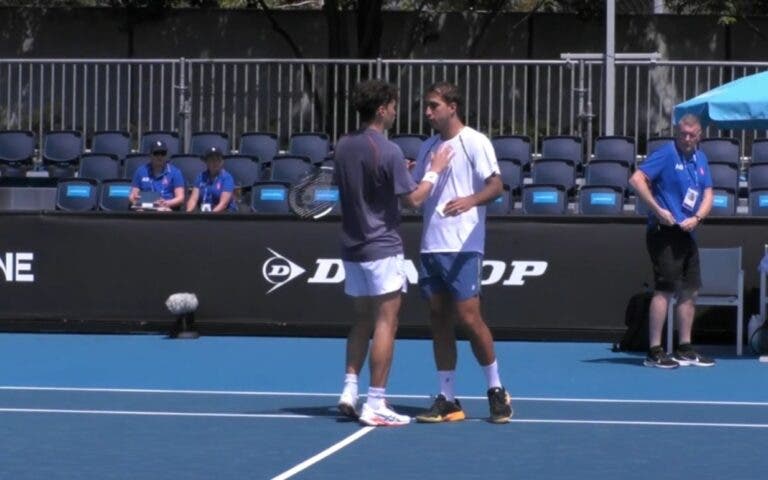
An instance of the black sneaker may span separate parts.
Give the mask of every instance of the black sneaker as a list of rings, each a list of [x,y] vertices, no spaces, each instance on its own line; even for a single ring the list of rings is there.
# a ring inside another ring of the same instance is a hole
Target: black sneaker
[[[511,405],[511,397],[503,387],[496,387],[488,390],[487,395],[489,403],[490,413],[490,421],[493,423],[505,423],[509,422],[513,414],[513,411]]]
[[[697,353],[690,345],[686,346],[681,345],[675,352],[672,357],[680,366],[691,366],[689,365],[704,367],[710,367],[715,365],[715,361],[712,359]]]
[[[649,350],[647,357],[644,361],[644,365],[648,367],[653,367],[665,369],[671,369],[678,368],[680,364],[674,359],[668,356],[664,350],[660,347],[654,347]]]
[[[417,422],[426,423],[431,423],[452,422],[464,420],[466,416],[457,398],[453,401],[449,401],[441,394],[436,397],[434,402],[428,411],[420,414],[415,417]]]

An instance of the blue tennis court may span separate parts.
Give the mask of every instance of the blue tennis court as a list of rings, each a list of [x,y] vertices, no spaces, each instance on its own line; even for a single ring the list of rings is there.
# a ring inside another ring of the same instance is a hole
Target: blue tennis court
[[[341,384],[344,346],[343,339],[230,337],[205,337],[195,341],[171,341],[155,335],[106,335],[0,334],[0,479],[116,479],[345,478],[538,478],[762,478],[768,465],[764,451],[768,430],[767,366],[749,356],[737,358],[725,347],[709,348],[719,364],[711,369],[689,367],[668,371],[641,367],[642,355],[611,352],[608,343],[498,342],[497,352],[504,381],[513,397],[515,416],[508,426],[487,423],[484,379],[465,341],[460,344],[457,388],[470,419],[461,423],[381,428],[364,427],[336,416],[334,407]],[[400,412],[413,414],[429,406],[436,386],[430,342],[421,340],[398,341],[387,394]],[[362,375],[361,390],[367,385],[367,375]]]

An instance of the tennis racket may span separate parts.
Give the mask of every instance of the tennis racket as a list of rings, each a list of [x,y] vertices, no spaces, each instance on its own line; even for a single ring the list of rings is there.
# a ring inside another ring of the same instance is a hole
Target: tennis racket
[[[289,209],[300,218],[316,220],[327,215],[331,212],[338,201],[338,189],[333,183],[333,167],[322,166],[300,180],[291,187],[288,194]]]

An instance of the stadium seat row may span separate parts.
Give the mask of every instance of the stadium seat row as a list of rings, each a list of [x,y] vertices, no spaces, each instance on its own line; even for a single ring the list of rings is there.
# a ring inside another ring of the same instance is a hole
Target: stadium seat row
[[[532,185],[524,185],[519,200],[508,187],[499,198],[488,205],[488,216],[503,216],[521,213],[527,215],[568,215],[570,211],[585,215],[621,215],[627,212],[624,190],[616,187],[583,185],[579,190],[575,207],[570,207],[567,193],[564,188],[550,185]],[[108,180],[100,181],[85,178],[59,179],[57,187],[56,209],[68,211],[129,211],[128,199],[131,183],[125,180]],[[289,183],[277,181],[257,181],[250,187],[238,192],[238,200],[249,206],[248,211],[256,214],[289,215],[288,199]],[[737,214],[737,202],[732,192],[716,189],[712,216],[733,216]],[[768,217],[768,191],[758,191],[750,193],[748,214],[752,216]],[[628,212],[643,215],[648,212],[636,198],[634,206]],[[326,199],[329,195],[338,197],[338,189],[330,186],[328,191],[314,192]],[[340,208],[338,202],[331,215],[340,215]],[[406,214],[411,215],[420,213],[406,210]]]
[[[85,142],[81,132],[72,130],[47,132],[43,138],[39,154],[42,164],[60,168],[59,176],[68,174],[86,153]],[[8,176],[23,174],[25,167],[31,166],[36,155],[36,141],[33,132],[25,130],[0,130],[0,164],[3,168],[3,175]],[[295,133],[290,138],[288,153],[292,155],[306,157],[310,163],[317,164],[323,162],[328,156],[331,150],[330,138],[324,133]],[[93,134],[89,153],[111,156],[120,161],[126,159],[133,153],[130,136],[126,131],[101,131]],[[279,153],[277,136],[271,133],[252,132],[241,135],[238,154],[255,158],[261,161],[269,161]],[[203,154],[208,148],[215,147],[224,152],[231,152],[230,140],[227,134],[222,132],[197,132],[192,135],[188,154],[194,156]],[[140,140],[137,154],[147,154],[153,141],[162,140],[167,146],[169,155],[183,155],[183,149],[177,132],[156,131],[144,133]]]

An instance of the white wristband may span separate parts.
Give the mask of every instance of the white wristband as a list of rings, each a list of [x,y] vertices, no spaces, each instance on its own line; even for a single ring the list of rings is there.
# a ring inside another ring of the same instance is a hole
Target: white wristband
[[[430,172],[425,173],[421,181],[425,181],[430,183],[432,184],[436,184],[438,179],[438,173],[437,173],[433,171],[428,171]]]

